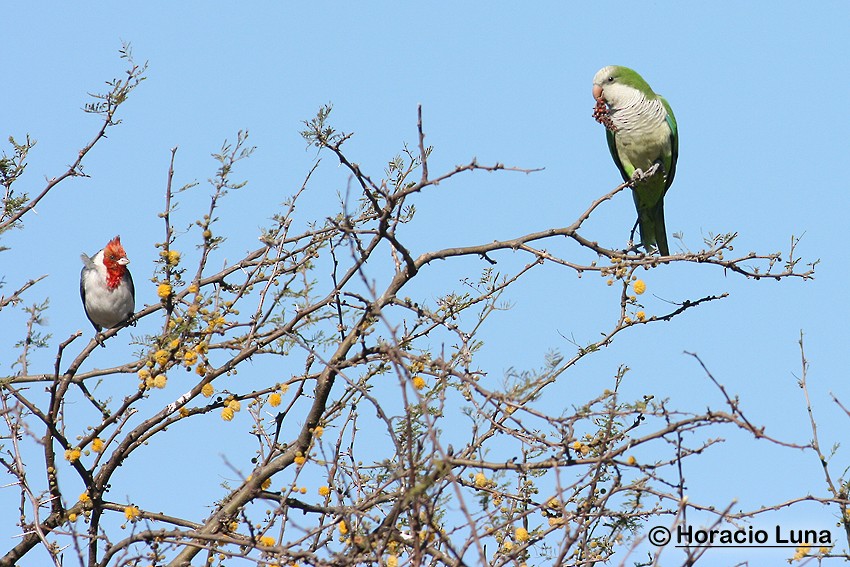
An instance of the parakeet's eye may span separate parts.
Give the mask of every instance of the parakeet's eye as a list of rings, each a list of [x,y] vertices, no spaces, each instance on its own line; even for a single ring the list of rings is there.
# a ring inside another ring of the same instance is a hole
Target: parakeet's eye
[[[614,81],[614,77],[613,76],[609,76],[607,80],[609,81],[607,82],[612,82]]]

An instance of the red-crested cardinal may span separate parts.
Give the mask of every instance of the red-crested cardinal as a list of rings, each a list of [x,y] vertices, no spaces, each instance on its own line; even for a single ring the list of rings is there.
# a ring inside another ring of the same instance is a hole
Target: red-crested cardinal
[[[134,287],[132,278],[127,266],[130,262],[120,241],[121,237],[117,236],[91,258],[85,254],[80,255],[85,267],[81,270],[80,285],[80,292],[87,318],[90,320],[98,334],[104,328],[113,328],[130,321],[135,309]]]

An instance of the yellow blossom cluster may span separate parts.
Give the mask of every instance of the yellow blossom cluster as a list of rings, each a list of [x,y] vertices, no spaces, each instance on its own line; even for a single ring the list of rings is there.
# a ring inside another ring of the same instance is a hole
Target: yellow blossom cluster
[[[125,516],[127,520],[134,521],[141,515],[141,510],[137,507],[132,505],[128,506],[124,509]]]
[[[93,440],[91,446],[92,450],[98,453],[102,452],[104,450],[105,444],[103,440],[102,439],[98,437]]]
[[[319,495],[325,497],[329,495],[330,494],[330,490],[329,486],[324,485],[324,486],[319,487],[318,491]]]
[[[172,291],[172,286],[168,283],[160,283],[157,288],[157,294],[161,299],[165,300],[171,295]]]
[[[582,456],[586,456],[590,451],[590,447],[586,444],[579,441],[575,441],[571,446],[575,451],[579,452]]]
[[[282,395],[288,391],[289,385],[287,384],[281,384],[277,386],[277,390],[269,395],[268,402],[272,407],[278,407],[282,402]]]
[[[275,539],[269,536],[263,536],[259,538],[259,543],[264,546],[269,547],[274,546],[275,544]]]
[[[161,250],[160,253],[160,257],[165,261],[168,266],[174,267],[178,265],[180,260],[181,254],[178,250]]]
[[[420,376],[416,375],[412,380],[412,383],[415,389],[420,390],[421,390],[426,387],[426,383],[425,379]]]
[[[226,421],[231,421],[235,416],[235,414],[241,410],[241,403],[234,398],[231,398],[226,401],[221,413],[222,419]]]
[[[78,447],[74,447],[76,448],[69,449],[64,452],[65,459],[72,463],[76,461],[80,458],[81,454],[81,449]]]
[[[190,347],[183,347],[179,338],[173,338],[151,354],[144,367],[137,372],[144,388],[165,388],[167,381],[165,372],[175,361],[183,365],[187,370],[198,363],[196,371],[200,376],[206,375],[207,371],[205,364],[198,364],[200,357],[208,351],[208,344],[202,341]]]
[[[307,459],[307,458],[301,451],[297,451],[295,456],[294,461],[296,465],[301,466],[305,464]]]

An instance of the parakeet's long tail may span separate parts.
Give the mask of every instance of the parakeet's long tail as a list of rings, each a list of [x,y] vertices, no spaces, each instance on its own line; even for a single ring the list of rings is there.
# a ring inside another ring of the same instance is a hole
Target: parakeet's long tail
[[[669,255],[669,251],[664,216],[663,199],[660,199],[654,207],[645,209],[639,209],[638,214],[639,227],[641,238],[641,243],[649,253],[653,246],[657,247],[661,255]]]

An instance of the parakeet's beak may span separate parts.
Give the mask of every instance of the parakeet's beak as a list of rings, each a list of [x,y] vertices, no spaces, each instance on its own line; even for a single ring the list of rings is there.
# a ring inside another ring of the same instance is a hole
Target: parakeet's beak
[[[603,90],[601,86],[599,85],[594,84],[593,87],[593,97],[598,100],[602,95],[603,94]]]

